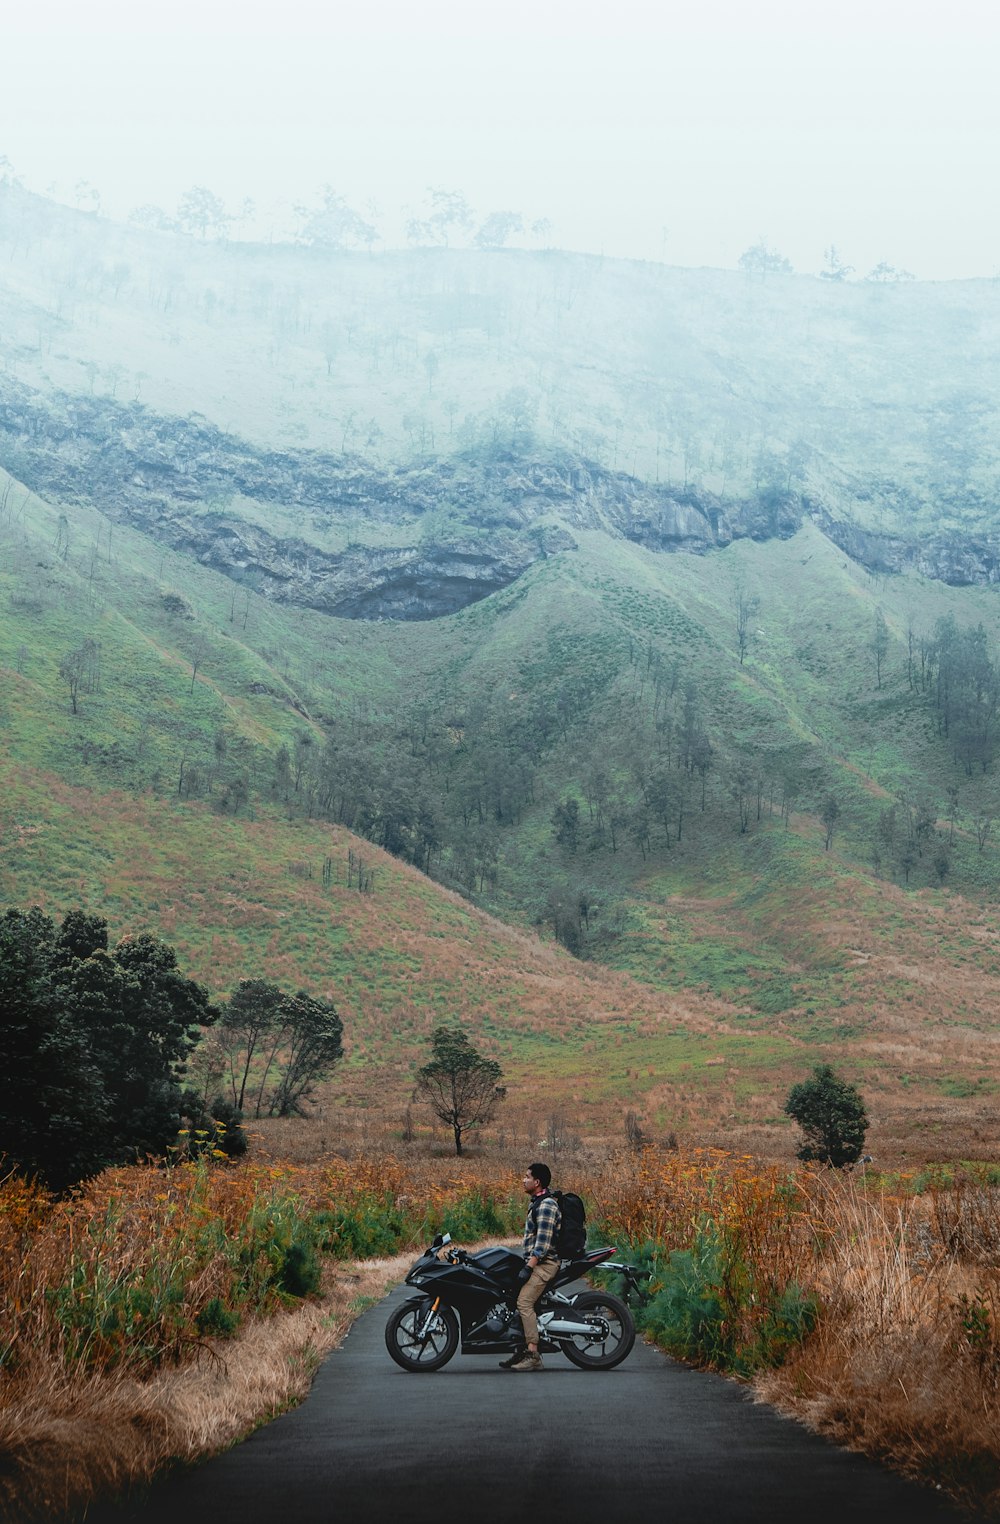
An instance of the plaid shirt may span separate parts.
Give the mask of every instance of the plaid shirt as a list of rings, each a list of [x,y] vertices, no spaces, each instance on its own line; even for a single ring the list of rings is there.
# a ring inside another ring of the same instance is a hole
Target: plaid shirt
[[[561,1212],[557,1201],[552,1195],[546,1195],[533,1197],[526,1220],[523,1239],[523,1250],[525,1259],[533,1255],[541,1262],[547,1258],[557,1258],[554,1243],[561,1221]]]

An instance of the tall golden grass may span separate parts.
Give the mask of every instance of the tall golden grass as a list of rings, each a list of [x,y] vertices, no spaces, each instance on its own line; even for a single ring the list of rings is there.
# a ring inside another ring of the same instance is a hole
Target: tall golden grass
[[[748,1274],[752,1301],[763,1303],[768,1291],[795,1284],[818,1301],[817,1327],[779,1366],[754,1376],[757,1394],[839,1442],[865,1452],[987,1514],[1000,1508],[1000,1193],[994,1171],[944,1170],[935,1183],[899,1177],[889,1184],[850,1173],[763,1166],[746,1156],[707,1152],[693,1155],[643,1155],[631,1169],[621,1158],[610,1162],[595,1186],[605,1204],[608,1225],[634,1243],[653,1242],[664,1253],[689,1245],[696,1225],[708,1219],[734,1234]]]
[[[782,1367],[757,1378],[759,1395],[840,1442],[863,1450],[993,1516],[1000,1507],[1000,1264],[996,1256],[1000,1191],[973,1177],[962,1176],[919,1195],[867,1189],[850,1178],[817,1179],[811,1187],[826,1231],[813,1250],[812,1277],[822,1299],[822,1314],[815,1333]]]
[[[418,1239],[425,1219],[491,1201],[497,1194],[497,1176],[448,1168],[414,1173],[392,1158],[347,1160],[335,1157],[306,1168],[272,1163],[225,1167],[192,1164],[110,1170],[61,1202],[11,1173],[0,1182],[0,1511],[13,1521],[57,1517],[89,1500],[144,1481],[166,1465],[216,1451],[305,1394],[318,1361],[341,1339],[361,1299],[381,1295],[402,1273],[414,1254],[357,1262],[326,1258],[321,1282],[306,1302],[288,1292],[281,1276],[290,1243],[309,1243],[305,1227],[321,1220],[336,1256],[337,1221],[352,1215],[361,1222],[391,1219],[396,1242]],[[229,1325],[236,1337],[218,1336]]]
[[[400,1277],[423,1233],[447,1211],[516,1220],[523,1158],[399,1158],[388,1154],[294,1166],[259,1162],[219,1167],[134,1168],[108,1172],[62,1203],[11,1175],[0,1183],[0,1505],[10,1519],[52,1518],[96,1495],[142,1482],[167,1464],[214,1452],[306,1393],[318,1360],[338,1341],[360,1303]],[[997,1258],[1000,1189],[984,1174],[950,1174],[929,1185],[762,1164],[746,1154],[645,1150],[564,1160],[565,1182],[586,1190],[595,1217],[622,1249],[652,1243],[660,1263],[674,1250],[689,1248],[706,1222],[725,1233],[746,1276],[742,1288],[750,1336],[754,1307],[794,1283],[819,1306],[816,1328],[777,1368],[754,1376],[756,1393],[833,1438],[883,1459],[985,1511],[1000,1505],[1000,1269]],[[319,1287],[305,1299],[292,1297],[274,1277],[274,1244],[320,1212],[328,1224],[353,1211],[358,1222],[391,1221],[401,1255],[358,1263],[327,1258]],[[243,1320],[231,1338],[217,1333],[220,1307]]]

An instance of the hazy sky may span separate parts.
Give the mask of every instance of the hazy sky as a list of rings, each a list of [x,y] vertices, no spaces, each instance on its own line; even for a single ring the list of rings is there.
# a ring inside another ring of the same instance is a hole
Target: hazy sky
[[[730,266],[761,234],[803,270],[816,272],[831,241],[862,274],[883,258],[930,279],[992,274],[999,268],[1000,28],[994,7],[965,0],[843,0],[820,7],[805,0],[706,0],[644,5],[635,0],[507,0],[492,6],[469,0],[349,0],[323,8],[294,0],[145,0],[33,0],[30,16],[4,23],[0,147],[33,190],[55,186],[68,201],[78,180],[92,182],[112,216],[149,201],[171,208],[192,184],[208,185],[236,208],[246,196],[271,209],[309,200],[328,182],[360,207],[373,200],[388,243],[401,241],[402,207],[416,207],[428,186],[462,189],[481,212],[508,208],[552,222],[551,241],[562,246],[678,263]]]

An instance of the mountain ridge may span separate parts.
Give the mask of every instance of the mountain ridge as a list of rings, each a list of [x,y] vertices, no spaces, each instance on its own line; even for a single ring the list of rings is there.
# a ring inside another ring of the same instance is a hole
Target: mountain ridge
[[[702,489],[652,485],[569,454],[503,450],[389,467],[313,450],[263,451],[196,416],[166,419],[143,405],[90,397],[47,395],[2,377],[0,384],[0,450],[9,468],[33,491],[59,500],[88,502],[270,596],[341,617],[419,619],[442,617],[505,587],[539,558],[576,548],[573,529],[599,529],[658,551],[709,552],[741,539],[789,538],[808,516],[834,544],[875,575],[890,575],[909,568],[956,586],[996,582],[1000,573],[1000,537],[945,532],[904,537],[837,518],[822,503],[800,492],[772,487],[743,500],[724,500]],[[299,533],[279,537],[228,504],[234,496],[299,517]],[[445,506],[452,516],[447,531],[428,532],[425,523]],[[347,536],[343,549],[331,552],[322,542],[339,525]],[[364,543],[374,524],[380,543]]]
[[[1000,286],[992,282],[926,283],[832,282],[788,274],[757,281],[738,271],[693,271],[561,253],[432,249],[365,255],[313,248],[225,245],[120,226],[61,208],[9,185],[0,187],[0,324],[8,367],[23,383],[55,393],[132,393],[166,417],[197,412],[262,449],[305,446],[390,466],[502,445],[561,450],[647,484],[668,483],[740,500],[763,488],[793,488],[821,502],[835,517],[890,532],[993,529],[1000,492]]]

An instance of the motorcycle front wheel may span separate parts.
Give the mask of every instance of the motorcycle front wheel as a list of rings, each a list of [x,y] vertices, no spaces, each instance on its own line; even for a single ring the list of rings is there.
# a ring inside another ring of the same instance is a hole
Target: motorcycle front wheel
[[[561,1350],[572,1363],[582,1369],[595,1370],[608,1370],[618,1365],[628,1356],[635,1342],[635,1329],[629,1309],[620,1299],[606,1292],[583,1292],[573,1299],[573,1314],[593,1327],[590,1337],[579,1335],[560,1341]]]
[[[433,1311],[433,1301],[425,1296],[406,1301],[392,1313],[386,1326],[385,1343],[390,1356],[403,1369],[410,1372],[430,1372],[441,1368],[452,1358],[459,1344],[459,1329],[455,1314],[446,1306],[440,1305]]]

